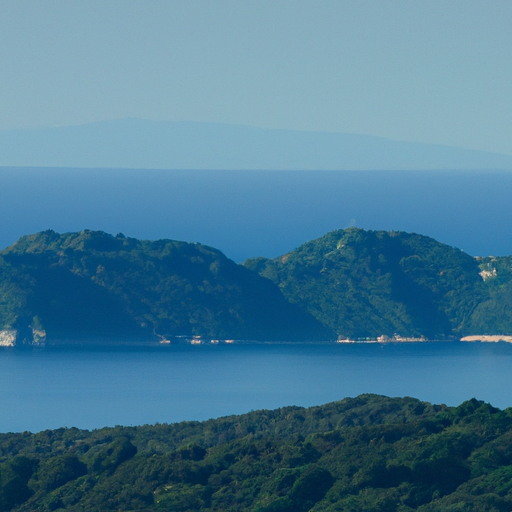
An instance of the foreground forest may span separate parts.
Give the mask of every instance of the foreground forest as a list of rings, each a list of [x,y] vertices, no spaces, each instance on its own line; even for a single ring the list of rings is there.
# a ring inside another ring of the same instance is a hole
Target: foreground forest
[[[436,512],[447,511],[509,512],[512,508],[512,409],[500,410],[474,399],[455,407],[425,403],[411,398],[389,398],[373,395],[364,395],[312,408],[288,407],[271,411],[265,410],[207,421],[136,427],[119,427],[88,431],[73,428],[31,433],[0,434],[0,511],[171,511],[175,512],[204,511],[304,512],[308,511],[369,512]]]
[[[176,341],[183,337],[202,336],[206,338],[269,341],[328,341],[339,337],[360,338],[401,335],[437,339],[454,339],[473,334],[512,334],[512,257],[476,258],[426,236],[400,232],[370,231],[351,228],[331,232],[276,259],[254,258],[240,266],[215,249],[203,245],[169,240],[146,241],[94,231],[60,234],[48,231],[24,237],[0,253],[0,334],[16,332],[17,345],[52,343],[69,340]]]

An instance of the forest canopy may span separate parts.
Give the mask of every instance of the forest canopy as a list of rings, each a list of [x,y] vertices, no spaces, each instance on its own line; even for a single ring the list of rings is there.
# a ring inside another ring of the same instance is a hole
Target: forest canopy
[[[512,334],[512,257],[477,258],[428,237],[412,233],[377,231],[350,228],[331,232],[275,259],[255,258],[238,265],[216,249],[200,244],[169,240],[147,241],[93,231],[60,234],[48,231],[24,237],[0,253],[0,331],[16,331],[20,344],[56,343],[71,339],[85,342],[93,340],[152,341],[198,336],[207,338],[266,341],[332,341],[338,338],[375,338],[382,335],[448,340],[474,334]]]
[[[287,407],[206,421],[136,427],[119,427],[88,431],[73,428],[31,433],[0,434],[0,511],[158,511],[259,511],[315,511],[422,512],[470,510],[509,512],[512,508],[512,409],[500,410],[473,398],[457,407],[434,405],[410,398],[389,398],[373,395],[361,396],[311,408]]]

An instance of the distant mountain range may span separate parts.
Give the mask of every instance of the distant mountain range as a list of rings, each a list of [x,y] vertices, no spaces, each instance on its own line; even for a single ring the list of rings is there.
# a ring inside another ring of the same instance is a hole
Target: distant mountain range
[[[306,170],[318,169],[333,170],[486,169],[512,169],[512,156],[439,145],[397,141],[379,137],[353,134],[267,129],[246,126],[215,123],[153,121],[138,119],[124,119],[73,126],[0,131],[0,166],[163,169]]]
[[[234,339],[269,341],[308,341],[333,340],[337,337],[368,338],[401,336],[452,339],[471,334],[503,334],[512,332],[512,257],[475,258],[426,236],[399,232],[372,231],[351,228],[332,232],[276,259],[255,258],[239,266],[217,250],[203,245],[167,240],[141,241],[119,234],[115,237],[100,231],[60,234],[48,231],[24,237],[0,253],[0,345],[55,343],[61,341],[177,341],[181,338]]]

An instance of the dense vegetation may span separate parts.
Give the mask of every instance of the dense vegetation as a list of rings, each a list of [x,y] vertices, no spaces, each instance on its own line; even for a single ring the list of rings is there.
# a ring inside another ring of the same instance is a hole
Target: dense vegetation
[[[375,337],[381,335],[424,336],[435,339],[458,335],[491,333],[502,334],[512,330],[512,258],[474,258],[455,248],[450,247],[425,236],[400,232],[368,231],[353,228],[331,232],[316,240],[310,241],[284,256],[274,259],[258,258],[246,261],[244,265],[275,282],[289,300],[307,310],[339,335],[353,337]]]
[[[62,234],[49,231],[21,238],[16,244],[0,252],[0,329],[15,329],[29,341],[34,333],[46,333],[50,342],[61,339],[102,339],[143,340],[198,335],[213,338],[274,341],[333,340],[338,336],[356,338],[399,335],[443,339],[472,334],[512,334],[512,257],[475,258],[426,236],[399,232],[369,231],[352,228],[332,232],[276,259],[254,258],[239,266],[217,250],[203,245],[167,240],[150,242],[90,231]]]
[[[485,282],[485,293],[484,298],[476,307],[471,316],[469,327],[473,332],[490,333],[503,333],[512,332],[512,256],[507,257],[490,257],[478,259],[479,267],[486,277]]]
[[[333,334],[310,315],[288,302],[274,284],[230,260],[217,250],[203,245],[167,240],[148,242],[125,237],[121,234],[114,237],[102,232],[85,231],[60,235],[51,230],[22,238],[14,245],[0,252],[0,329],[14,328],[23,333],[32,329],[45,330],[49,340],[63,338],[118,337],[124,339],[149,339],[156,336],[197,335],[226,338],[275,340],[332,338]]]
[[[394,399],[369,395],[311,408],[288,407],[272,411],[265,410],[203,422],[186,422],[170,425],[107,428],[90,432],[71,428],[36,433],[0,434],[0,511],[174,511],[243,511],[266,512],[326,511],[353,512],[468,511],[509,512],[512,508],[512,409],[502,411],[474,399],[454,408],[433,405],[410,398]]]

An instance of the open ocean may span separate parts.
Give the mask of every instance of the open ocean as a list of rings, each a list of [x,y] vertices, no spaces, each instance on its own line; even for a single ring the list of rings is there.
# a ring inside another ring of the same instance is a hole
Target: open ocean
[[[355,226],[366,229],[416,232],[461,249],[473,256],[512,255],[512,237],[505,235],[512,231],[512,172],[500,171],[231,171],[130,170],[126,169],[38,169],[0,168],[0,218],[10,220],[3,223],[0,230],[0,249],[12,244],[21,236],[49,229],[59,232],[80,231],[84,229],[102,230],[114,235],[121,232],[130,237],[154,240],[164,238],[201,243],[215,247],[237,262],[256,256],[275,257],[287,253],[303,243],[334,230]]]
[[[512,344],[431,342],[394,344],[280,344],[175,346],[119,348],[57,348],[18,350],[0,349],[0,432],[17,431],[37,431],[65,426],[91,429],[106,426],[180,422],[184,420],[201,420],[260,409],[270,409],[290,405],[313,406],[364,393],[375,393],[390,396],[411,396],[431,402],[457,405],[473,396],[501,408],[512,406]]]

